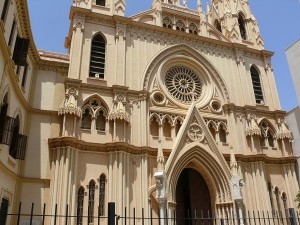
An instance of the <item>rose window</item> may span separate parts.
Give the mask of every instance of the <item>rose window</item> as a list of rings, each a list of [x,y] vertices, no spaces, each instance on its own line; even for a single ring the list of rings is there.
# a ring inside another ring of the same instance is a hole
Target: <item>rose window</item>
[[[165,84],[170,94],[177,100],[184,103],[189,103],[193,101],[193,96],[195,101],[199,99],[201,95],[202,91],[202,86],[201,82],[199,78],[196,74],[195,72],[188,68],[183,66],[174,66],[167,71],[165,78]]]

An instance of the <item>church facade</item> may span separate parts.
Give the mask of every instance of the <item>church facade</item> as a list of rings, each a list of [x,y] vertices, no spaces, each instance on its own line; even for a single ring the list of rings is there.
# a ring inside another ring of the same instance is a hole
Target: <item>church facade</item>
[[[251,11],[248,0],[212,0],[205,13],[199,0],[197,10],[188,8],[189,1],[169,0],[154,0],[150,9],[130,17],[125,17],[126,0],[73,0],[70,13],[70,28],[64,44],[69,54],[53,53],[36,49],[31,31],[26,0],[6,0],[0,4],[1,14],[0,60],[1,70],[0,98],[1,102],[0,173],[1,207],[9,212],[16,212],[21,201],[23,210],[30,212],[31,203],[35,202],[34,212],[41,213],[46,202],[48,214],[64,215],[67,204],[71,215],[89,215],[81,220],[71,219],[71,223],[96,223],[92,216],[107,216],[107,202],[116,202],[116,214],[122,215],[126,206],[128,215],[132,215],[134,206],[139,216],[144,208],[147,215],[151,208],[155,214],[175,209],[177,217],[189,217],[191,212],[209,211],[210,216],[224,218],[233,212],[242,218],[247,210],[272,211],[281,211],[284,218],[289,208],[296,208],[295,197],[299,189],[295,171],[296,158],[292,152],[291,143],[292,136],[284,120],[285,112],[281,110],[271,63],[272,52],[264,50],[264,42],[257,22]],[[13,223],[15,218],[7,218],[7,223]]]

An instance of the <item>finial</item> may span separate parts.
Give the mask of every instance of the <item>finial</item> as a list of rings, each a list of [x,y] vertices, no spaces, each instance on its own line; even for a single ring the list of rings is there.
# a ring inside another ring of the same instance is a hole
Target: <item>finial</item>
[[[233,149],[231,147],[230,160],[230,164],[231,172],[233,176],[236,175],[238,175],[237,164],[237,163],[234,153]]]
[[[158,142],[158,147],[157,162],[157,167],[158,171],[164,171],[164,157],[162,148],[161,144],[161,140],[159,137]]]
[[[187,7],[187,0],[183,0],[183,5],[186,9]]]

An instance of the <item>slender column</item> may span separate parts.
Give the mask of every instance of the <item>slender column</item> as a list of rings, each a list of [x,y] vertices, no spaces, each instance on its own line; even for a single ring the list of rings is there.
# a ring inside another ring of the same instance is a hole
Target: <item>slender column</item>
[[[126,142],[126,122],[124,119],[124,123],[123,136],[124,140],[122,141]]]
[[[113,193],[112,189],[113,185],[112,186],[113,178],[113,166],[112,166],[113,164],[112,153],[109,153],[109,159],[108,174],[108,202],[113,202],[113,196],[112,198]]]
[[[291,191],[290,182],[288,178],[287,169],[287,165],[283,165],[282,168],[282,170],[284,178],[286,189],[286,190],[290,204],[291,204],[291,200],[295,198],[294,195],[292,198]]]
[[[74,114],[74,118],[73,129],[73,137],[76,137],[76,127],[77,123],[76,125],[77,119],[77,118]]]
[[[281,139],[282,147],[282,153],[284,157],[286,155],[286,151],[284,139]]]
[[[116,139],[116,120],[113,121],[114,125],[113,123],[114,127],[113,136],[113,140],[115,143]]]
[[[65,114],[63,117],[63,123],[62,132],[62,136],[65,136],[66,128],[65,130],[66,116]]]

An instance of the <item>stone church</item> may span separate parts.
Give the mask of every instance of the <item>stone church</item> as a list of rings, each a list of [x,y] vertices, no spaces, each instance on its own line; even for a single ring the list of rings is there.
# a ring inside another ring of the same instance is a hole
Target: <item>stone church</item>
[[[73,0],[70,12],[70,26],[64,43],[69,54],[60,54],[36,49],[30,25],[27,0],[1,0],[0,5],[1,14],[0,27],[0,99],[1,103],[0,124],[0,184],[1,210],[10,213],[16,213],[22,201],[22,212],[30,213],[31,202],[34,202],[34,213],[41,214],[45,202],[47,214],[64,215],[67,204],[71,215],[88,215],[78,220],[70,218],[72,224],[96,224],[94,217],[107,215],[107,202],[116,202],[116,214],[122,215],[126,206],[127,215],[133,215],[133,207],[139,216],[143,208],[147,217],[150,210],[155,214],[176,211],[177,217],[192,217],[202,211],[215,218],[239,216],[244,217],[247,210],[281,211],[280,216],[285,217],[289,208],[296,208],[295,197],[299,189],[295,171],[296,158],[292,152],[291,143],[292,135],[285,123],[285,112],[281,110],[271,62],[273,52],[264,49],[264,40],[260,33],[258,23],[251,11],[250,0],[211,0],[204,12],[201,0],[154,0],[149,10],[125,18],[126,0]],[[13,224],[16,218],[8,216],[1,224]],[[197,1],[197,10],[189,8],[191,1]],[[35,224],[41,224],[41,218],[35,218]]]

